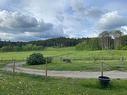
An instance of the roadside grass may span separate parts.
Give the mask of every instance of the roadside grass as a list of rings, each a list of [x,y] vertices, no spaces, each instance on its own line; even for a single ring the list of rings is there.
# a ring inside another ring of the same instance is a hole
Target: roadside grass
[[[0,70],[0,95],[126,95],[127,91],[127,80],[112,80],[110,85],[108,88],[104,89],[101,88],[99,83],[97,79],[81,79],[63,78],[54,78],[48,77],[47,80],[43,77],[38,76],[34,76],[23,74],[17,74],[13,77],[14,76],[10,73],[2,72]]]
[[[11,61],[0,61],[0,70],[2,70],[2,69],[6,64],[11,63]]]

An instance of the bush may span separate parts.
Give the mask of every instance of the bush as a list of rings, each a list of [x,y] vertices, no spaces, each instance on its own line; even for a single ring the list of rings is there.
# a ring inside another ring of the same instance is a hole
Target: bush
[[[42,54],[38,53],[34,53],[32,54],[27,58],[26,63],[30,65],[34,65],[45,64],[46,63],[45,59]]]

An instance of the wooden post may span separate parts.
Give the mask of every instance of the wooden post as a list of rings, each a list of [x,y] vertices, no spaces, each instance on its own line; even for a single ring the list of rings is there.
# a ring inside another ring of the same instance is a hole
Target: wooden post
[[[101,76],[103,76],[103,61],[101,64]]]
[[[3,59],[2,56],[0,62],[3,63]]]
[[[15,74],[15,60],[13,59],[12,58],[13,62],[13,77]]]
[[[45,70],[45,78],[47,78],[47,57],[46,59]]]
[[[93,63],[96,63],[96,59],[97,58],[93,57]]]
[[[2,58],[0,58],[0,63],[2,63]]]
[[[124,64],[124,57],[122,55],[121,59],[121,63]]]
[[[64,58],[60,57],[60,63],[63,63],[63,59]]]

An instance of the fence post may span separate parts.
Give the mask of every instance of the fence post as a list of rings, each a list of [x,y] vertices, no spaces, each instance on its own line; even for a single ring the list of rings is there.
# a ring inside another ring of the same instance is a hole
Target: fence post
[[[0,63],[3,63],[3,58],[1,57]]]
[[[124,57],[122,55],[121,59],[121,63],[124,64]]]
[[[45,69],[45,78],[47,78],[47,58],[46,56],[46,60]]]
[[[103,61],[101,64],[101,76],[103,76]]]
[[[2,58],[0,58],[0,63],[2,63]]]
[[[13,77],[15,74],[15,59],[12,58],[13,62]]]
[[[96,59],[97,58],[93,57],[93,63],[96,63]]]
[[[60,63],[63,63],[63,59],[64,58],[60,57]]]

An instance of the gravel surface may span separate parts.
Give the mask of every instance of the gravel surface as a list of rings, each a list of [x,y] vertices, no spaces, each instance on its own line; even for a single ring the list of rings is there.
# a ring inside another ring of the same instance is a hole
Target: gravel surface
[[[99,77],[101,73],[99,72],[94,72],[80,71],[54,71],[50,70],[49,72],[48,70],[48,76],[56,77],[60,77],[73,78],[98,78],[98,75]],[[34,75],[45,75],[45,70],[39,70],[35,69],[23,68],[22,65],[26,63],[24,62],[19,62],[17,63],[16,63],[15,67],[15,71],[19,73],[24,73]],[[104,75],[110,77],[112,79],[127,79],[127,72],[117,71],[108,71],[104,72]],[[13,64],[11,63],[9,64],[8,64],[2,69],[6,71],[11,71],[12,73],[13,69]]]

